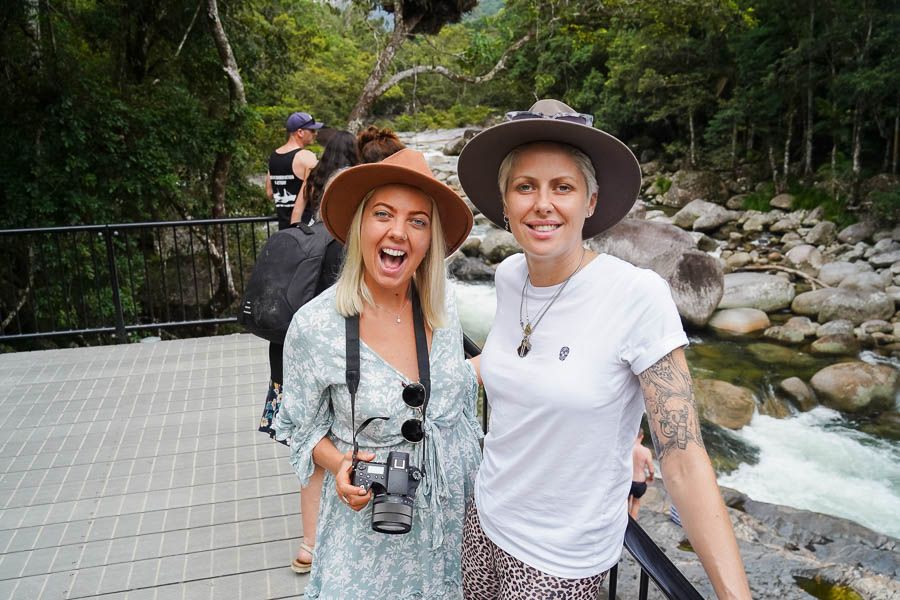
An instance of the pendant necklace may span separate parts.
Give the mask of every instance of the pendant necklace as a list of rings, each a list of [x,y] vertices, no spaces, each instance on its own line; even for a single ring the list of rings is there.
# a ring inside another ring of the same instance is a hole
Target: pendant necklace
[[[557,290],[538,312],[533,324],[530,318],[527,305],[527,297],[526,290],[530,280],[530,275],[526,275],[522,290],[520,302],[519,321],[522,332],[522,339],[517,349],[517,353],[520,358],[527,356],[532,347],[530,337],[533,333],[551,306],[561,294],[571,279],[581,268],[587,248],[583,248],[581,259],[575,269],[563,282]]]
[[[395,324],[399,325],[401,322],[401,315],[408,301],[410,296],[409,292],[408,290],[406,296],[399,310],[395,315]],[[395,314],[376,303],[373,300],[372,304],[380,310],[387,312],[390,314]]]

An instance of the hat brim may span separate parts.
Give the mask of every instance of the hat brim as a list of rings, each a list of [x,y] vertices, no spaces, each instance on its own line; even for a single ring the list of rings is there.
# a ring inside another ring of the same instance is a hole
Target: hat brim
[[[299,129],[305,129],[316,130],[321,129],[324,125],[324,123],[316,122],[312,123],[304,126]]]
[[[327,186],[321,202],[321,217],[327,229],[340,243],[345,244],[353,217],[364,197],[373,189],[390,184],[401,184],[417,188],[433,199],[438,210],[445,240],[448,256],[458,249],[466,239],[473,226],[473,217],[471,211],[459,195],[449,187],[437,180],[412,169],[398,165],[379,163],[371,163],[351,167],[338,174]]]
[[[458,172],[460,182],[470,201],[491,221],[503,229],[503,213],[502,198],[497,179],[500,165],[509,152],[521,145],[536,142],[556,142],[571,145],[587,155],[595,168],[598,186],[597,206],[593,215],[586,219],[582,232],[583,239],[588,239],[608,229],[625,217],[633,206],[641,187],[641,173],[639,163],[629,148],[615,137],[599,129],[565,121],[539,118],[504,122],[483,131],[470,140],[459,155]]]

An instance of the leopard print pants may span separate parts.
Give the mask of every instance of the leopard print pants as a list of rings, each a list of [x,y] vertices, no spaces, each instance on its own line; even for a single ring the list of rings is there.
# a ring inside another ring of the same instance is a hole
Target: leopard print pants
[[[494,544],[482,531],[474,501],[466,513],[463,536],[462,565],[464,599],[469,600],[596,600],[606,573],[580,579],[567,579],[547,574],[518,560]]]

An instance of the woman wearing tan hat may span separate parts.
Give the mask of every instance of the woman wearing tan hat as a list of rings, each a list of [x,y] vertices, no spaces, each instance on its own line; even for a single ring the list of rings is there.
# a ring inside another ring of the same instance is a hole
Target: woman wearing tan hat
[[[444,258],[465,240],[472,226],[472,214],[458,195],[434,178],[421,153],[406,148],[379,163],[355,166],[337,175],[325,190],[320,215],[333,236],[346,245],[346,258],[336,285],[297,311],[285,340],[284,401],[275,421],[276,438],[290,441],[292,464],[304,486],[317,463],[326,469],[317,534],[316,554],[305,597],[327,599],[402,598],[461,598],[460,554],[465,504],[473,495],[474,475],[480,460],[480,429],[475,418],[476,373],[462,355],[462,333],[454,303],[445,292]],[[358,463],[353,460],[354,440],[358,445]]]
[[[507,121],[478,134],[464,149],[459,160],[459,179],[472,202],[494,223],[511,231],[525,252],[506,259],[496,270],[497,312],[480,361],[480,371],[491,405],[490,427],[484,443],[484,457],[476,481],[475,502],[466,517],[463,558],[465,596],[470,599],[595,598],[606,572],[619,561],[628,518],[627,500],[631,479],[631,446],[645,408],[668,489],[682,514],[685,528],[720,598],[750,598],[737,544],[701,438],[690,378],[682,349],[688,342],[666,282],[653,272],[586,249],[582,241],[608,229],[626,215],[636,199],[641,180],[639,166],[631,151],[615,137],[592,127],[593,118],[554,100],[541,100],[528,111],[508,113]]]

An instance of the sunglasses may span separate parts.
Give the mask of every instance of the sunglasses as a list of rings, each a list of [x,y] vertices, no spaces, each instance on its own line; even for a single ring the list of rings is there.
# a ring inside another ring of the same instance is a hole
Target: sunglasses
[[[402,397],[405,404],[411,408],[418,409],[422,412],[422,418],[418,419],[410,419],[404,422],[401,427],[401,433],[406,440],[412,443],[416,443],[421,442],[424,437],[423,418],[424,420],[424,408],[426,397],[426,391],[424,385],[418,382],[415,382],[407,384],[403,384],[404,387]]]
[[[530,111],[512,111],[506,113],[505,117],[507,121],[512,121],[526,119],[545,118],[575,123],[592,127],[594,119],[593,115],[574,112],[562,112],[551,115]]]

